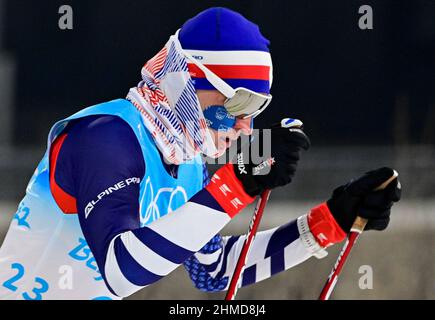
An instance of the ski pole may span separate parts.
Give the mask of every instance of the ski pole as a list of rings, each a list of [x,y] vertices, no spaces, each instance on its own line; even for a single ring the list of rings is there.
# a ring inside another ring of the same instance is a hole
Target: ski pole
[[[266,190],[262,192],[262,193],[256,205],[251,221],[246,238],[244,243],[233,275],[226,295],[225,300],[234,300],[238,289],[240,285],[241,275],[244,269],[251,246],[254,239],[264,211],[264,209],[269,199],[270,194],[272,190]]]
[[[244,270],[250,250],[258,228],[261,219],[263,214],[264,209],[269,199],[270,194],[272,190],[264,190],[261,194],[253,214],[246,238],[244,243],[233,275],[226,295],[225,300],[234,300],[237,291],[240,286],[241,276]],[[284,118],[278,123],[272,126],[272,128],[286,128],[292,131],[297,131],[301,132],[303,128],[303,124],[301,120],[290,118]]]

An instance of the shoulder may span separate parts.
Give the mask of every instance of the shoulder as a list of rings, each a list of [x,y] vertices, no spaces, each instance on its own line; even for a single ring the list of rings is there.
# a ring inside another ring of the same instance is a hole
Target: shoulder
[[[96,116],[91,116],[79,119],[69,124],[66,130],[67,138],[65,142],[67,151],[69,149],[70,156],[77,161],[81,162],[86,159],[88,163],[103,159],[108,164],[116,165],[120,164],[127,167],[141,168],[144,172],[145,166],[141,146],[133,130],[128,123],[119,117],[110,115],[98,115]]]
[[[127,122],[117,116],[109,115],[97,115],[93,116],[78,119],[69,124],[67,131],[68,134],[92,140],[99,139],[107,140],[111,138],[118,140],[127,140],[127,138],[135,137],[133,130]]]

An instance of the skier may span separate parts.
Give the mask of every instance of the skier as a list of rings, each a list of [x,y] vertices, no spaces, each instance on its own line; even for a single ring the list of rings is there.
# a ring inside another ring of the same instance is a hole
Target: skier
[[[296,170],[301,151],[309,148],[309,140],[302,130],[285,128],[292,120],[271,129],[271,156],[274,162],[265,174],[253,174],[254,163],[240,151],[238,159],[244,158],[243,162],[225,164],[209,179],[201,156],[219,157],[240,135],[251,135],[253,118],[263,111],[271,100],[272,66],[267,40],[262,35],[257,26],[236,12],[223,8],[209,8],[188,21],[169,40],[161,51],[142,67],[142,81],[128,92],[127,97],[91,106],[55,124],[49,132],[47,150],[32,177],[0,250],[0,298],[33,300],[48,299],[121,299],[163,278],[182,263],[196,287],[205,291],[219,291],[227,289],[245,236],[220,236],[219,231],[266,189],[273,189],[291,182]],[[361,177],[335,189],[331,198],[297,219],[277,228],[259,232],[254,242],[242,279],[243,286],[260,281],[300,263],[312,256],[320,258],[326,255],[325,248],[343,240],[357,214],[369,219],[366,229],[383,230],[388,226],[391,205],[400,199],[400,186],[397,179],[384,190],[373,192],[374,188],[392,175],[392,168],[382,168],[367,173]]]

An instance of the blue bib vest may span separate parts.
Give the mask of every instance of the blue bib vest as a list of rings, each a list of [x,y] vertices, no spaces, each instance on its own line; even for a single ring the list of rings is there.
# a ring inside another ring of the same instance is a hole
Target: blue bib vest
[[[25,196],[19,205],[0,250],[0,299],[25,299],[30,300],[53,299],[117,299],[106,287],[91,252],[85,240],[76,214],[64,214],[57,205],[51,193],[49,182],[49,157],[51,144],[71,120],[93,115],[112,115],[120,117],[130,125],[140,144],[145,162],[145,175],[141,182],[139,199],[140,207],[139,217],[142,227],[180,207],[203,187],[203,163],[200,155],[191,161],[179,166],[177,178],[173,178],[164,168],[160,154],[151,135],[143,123],[141,114],[128,100],[118,99],[86,108],[65,119],[58,122],[50,130],[47,150],[34,173],[27,187]]]

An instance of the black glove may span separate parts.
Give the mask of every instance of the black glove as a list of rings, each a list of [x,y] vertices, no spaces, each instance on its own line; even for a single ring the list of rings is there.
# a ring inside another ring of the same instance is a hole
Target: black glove
[[[394,170],[388,167],[384,167],[379,169],[367,172],[361,177],[335,189],[332,196],[327,202],[327,204],[333,216],[344,232],[349,232],[354,221],[357,216],[368,219],[368,222],[364,230],[384,230],[388,225],[390,218],[390,212],[393,202],[399,201],[401,196],[401,187],[398,178],[394,179],[384,190],[373,191],[379,186],[394,175]]]
[[[239,148],[237,155],[237,159],[234,163],[234,170],[238,179],[241,181],[246,192],[251,196],[255,196],[267,189],[272,189],[279,186],[283,186],[291,182],[294,176],[300,156],[301,150],[308,150],[310,143],[309,139],[302,130],[302,122],[294,119],[284,119],[278,124],[271,127],[271,160],[260,163],[252,163],[248,151],[243,151]],[[260,155],[264,151],[260,143]],[[250,148],[246,147],[242,150],[250,150]]]

